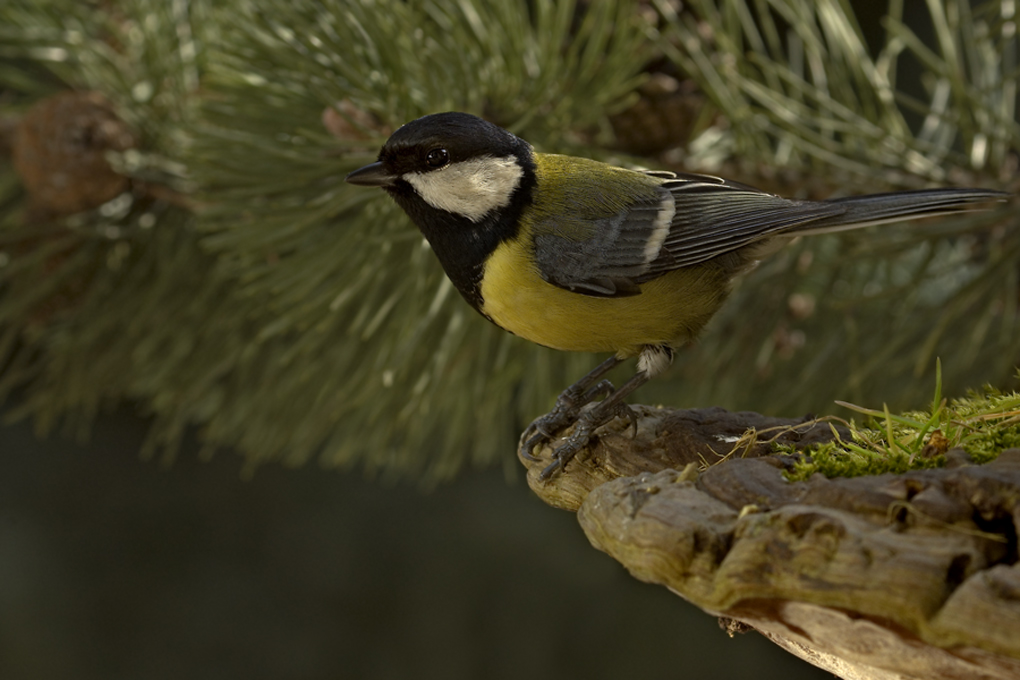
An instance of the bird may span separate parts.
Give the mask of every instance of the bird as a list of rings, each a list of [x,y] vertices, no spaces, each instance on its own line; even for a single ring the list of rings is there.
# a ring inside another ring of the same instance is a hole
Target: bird
[[[465,112],[430,113],[397,128],[383,145],[376,161],[347,174],[348,184],[382,188],[420,229],[450,280],[470,306],[498,327],[538,344],[563,351],[608,353],[612,355],[560,394],[551,412],[536,419],[522,434],[521,455],[533,461],[536,447],[553,444],[558,433],[573,425],[571,435],[562,438],[539,477],[546,480],[588,445],[598,428],[618,416],[637,422],[624,398],[669,367],[676,351],[693,340],[726,300],[734,279],[794,238],[970,209],[981,203],[1006,200],[1007,192],[978,188],[938,188],[844,197],[818,201],[789,199],[737,182],[703,174],[625,168],[581,157],[537,152],[529,143],[497,125]],[[636,356],[636,374],[617,388],[603,378],[613,367]]]

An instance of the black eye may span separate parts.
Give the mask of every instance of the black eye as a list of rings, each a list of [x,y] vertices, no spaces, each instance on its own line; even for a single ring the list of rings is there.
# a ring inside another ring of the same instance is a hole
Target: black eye
[[[433,168],[437,168],[446,165],[449,161],[449,155],[446,149],[438,148],[430,150],[426,155],[425,160],[427,165]]]

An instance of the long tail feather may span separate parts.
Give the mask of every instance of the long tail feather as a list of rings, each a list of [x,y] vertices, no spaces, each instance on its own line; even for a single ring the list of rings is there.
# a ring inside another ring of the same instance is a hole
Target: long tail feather
[[[804,229],[796,228],[789,233],[798,235],[828,233],[881,223],[978,209],[978,205],[996,201],[1003,202],[1012,194],[994,190],[962,188],[937,189],[908,191],[848,197],[823,201],[826,205],[844,207],[844,212],[804,225]]]

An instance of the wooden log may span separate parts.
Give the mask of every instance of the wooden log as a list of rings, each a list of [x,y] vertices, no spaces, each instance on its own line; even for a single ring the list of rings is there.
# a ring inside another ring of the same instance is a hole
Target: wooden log
[[[638,432],[631,438],[622,419],[607,426],[595,442],[562,472],[543,482],[537,475],[552,458],[548,448],[538,452],[539,462],[527,462],[529,484],[548,504],[577,511],[580,524],[594,546],[619,560],[637,579],[662,585],[726,622],[730,630],[751,627],[795,654],[844,678],[895,679],[1020,678],[1020,569],[1017,540],[1020,523],[1020,450],[1007,450],[988,465],[971,465],[963,451],[952,451],[950,468],[830,480],[818,474],[803,482],[788,482],[783,473],[792,457],[774,454],[762,438],[743,438],[747,430],[780,432],[783,442],[805,445],[831,437],[829,425],[712,409],[684,411],[638,407]]]

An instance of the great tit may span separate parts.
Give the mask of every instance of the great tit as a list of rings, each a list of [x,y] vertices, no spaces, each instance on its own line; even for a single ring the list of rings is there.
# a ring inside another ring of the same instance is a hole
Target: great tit
[[[453,284],[472,307],[501,328],[551,349],[614,354],[560,395],[552,412],[534,421],[523,434],[523,456],[570,424],[576,424],[573,433],[557,448],[543,478],[560,469],[588,442],[597,428],[619,414],[634,419],[623,400],[632,391],[670,366],[674,351],[694,338],[726,300],[733,278],[796,236],[831,232],[902,219],[947,213],[1008,195],[995,190],[954,188],[909,191],[814,201],[790,200],[735,182],[701,174],[631,170],[583,158],[536,152],[530,144],[504,129],[467,113],[449,112],[424,116],[397,129],[381,149],[377,161],[348,174],[346,182],[385,189],[424,234]],[[630,357],[637,357],[637,373],[617,390],[602,378],[613,366]]]

